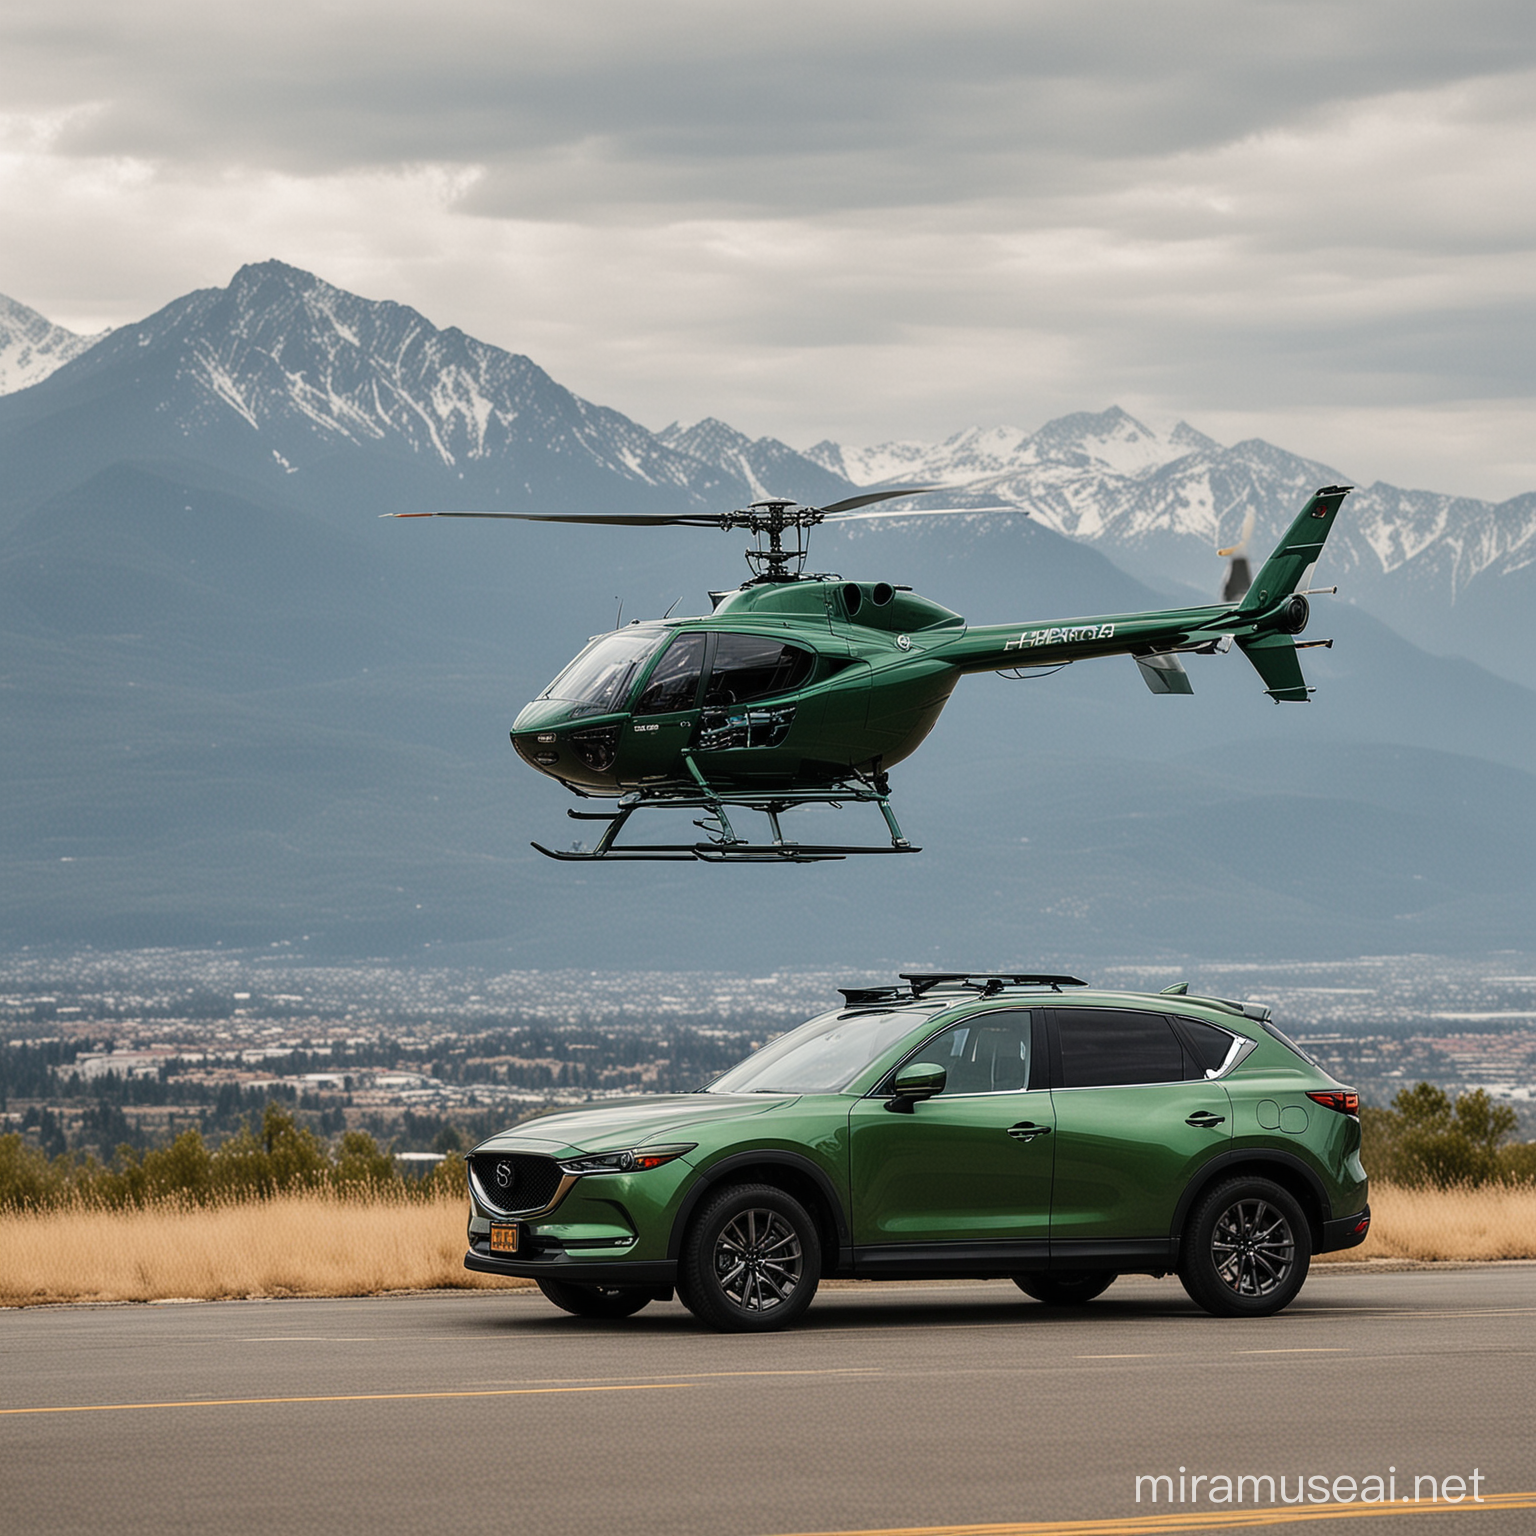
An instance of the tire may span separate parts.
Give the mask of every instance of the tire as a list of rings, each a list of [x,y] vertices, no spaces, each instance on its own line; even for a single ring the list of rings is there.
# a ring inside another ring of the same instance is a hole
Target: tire
[[[705,1324],[722,1332],[767,1332],[787,1326],[805,1311],[815,1294],[821,1271],[820,1243],[814,1220],[799,1202],[775,1185],[731,1185],[707,1201],[688,1229],[679,1261],[678,1293],[685,1306]]]
[[[616,1319],[628,1317],[638,1312],[653,1299],[653,1291],[641,1288],[608,1286],[555,1279],[538,1278],[537,1284],[546,1298],[564,1311],[581,1317]]]
[[[1190,1216],[1182,1238],[1178,1274],[1189,1296],[1206,1311],[1217,1316],[1269,1316],[1283,1310],[1296,1297],[1307,1277],[1311,1255],[1311,1231],[1298,1201],[1280,1185],[1260,1177],[1243,1177],[1221,1183],[1204,1196]]]
[[[1085,1270],[1050,1273],[1029,1273],[1012,1277],[1019,1289],[1036,1300],[1050,1306],[1076,1306],[1085,1304],[1103,1293],[1118,1277],[1115,1272]]]

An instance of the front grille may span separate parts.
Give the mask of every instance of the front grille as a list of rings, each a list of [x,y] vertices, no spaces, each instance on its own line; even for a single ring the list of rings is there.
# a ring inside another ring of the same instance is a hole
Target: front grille
[[[469,1161],[478,1190],[488,1205],[499,1211],[514,1214],[544,1210],[555,1196],[562,1176],[558,1166],[551,1158],[525,1154],[484,1152],[473,1155]]]

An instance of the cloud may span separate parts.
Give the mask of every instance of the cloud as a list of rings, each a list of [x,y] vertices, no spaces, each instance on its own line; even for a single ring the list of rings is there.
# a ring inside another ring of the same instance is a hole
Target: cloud
[[[651,423],[710,414],[797,441],[939,435],[972,422],[1018,422],[1114,403],[1230,436],[1257,432],[1358,474],[1374,474],[1502,495],[1529,488],[1536,286],[1536,41],[1524,2],[1243,0],[782,4],[752,9],[688,3],[304,0],[249,7],[161,0],[133,5],[13,0],[0,17],[0,210],[9,231],[0,287],[78,330],[125,320],[270,254],[533,356],[567,385]]]
[[[667,0],[641,7],[623,0],[573,0],[565,5],[426,0],[281,0],[258,7],[152,0],[126,8],[96,0],[11,0],[1,32],[5,99],[28,111],[93,101],[100,110],[70,126],[60,148],[85,157],[111,153],[317,175],[418,160],[486,166],[476,206],[486,213],[555,217],[645,207],[772,216],[1046,191],[1083,162],[1196,151],[1299,120],[1331,104],[1517,68],[1536,54],[1523,4],[1476,0],[1453,11],[1439,3],[1227,0],[1096,0],[1022,5],[999,0],[827,5],[798,0],[753,9]]]

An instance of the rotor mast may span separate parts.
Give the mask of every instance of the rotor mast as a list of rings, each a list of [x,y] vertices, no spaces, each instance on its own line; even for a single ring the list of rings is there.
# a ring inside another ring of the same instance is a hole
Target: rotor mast
[[[724,527],[748,527],[758,538],[758,548],[745,550],[745,556],[754,574],[749,584],[791,582],[801,579],[809,545],[808,531],[823,520],[825,513],[822,509],[802,506],[789,499],[771,498],[752,503],[748,509],[727,514],[721,519]],[[791,527],[800,534],[795,546],[785,549],[783,536]],[[767,548],[762,546],[766,536]]]

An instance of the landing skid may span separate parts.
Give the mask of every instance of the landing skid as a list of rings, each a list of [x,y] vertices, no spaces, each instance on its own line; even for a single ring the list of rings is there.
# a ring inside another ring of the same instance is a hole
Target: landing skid
[[[549,858],[564,861],[697,861],[709,863],[803,863],[845,859],[850,856],[920,852],[905,839],[889,805],[887,782],[883,773],[870,782],[858,778],[824,790],[759,792],[714,790],[690,758],[684,760],[697,787],[634,792],[621,798],[613,812],[566,810],[571,820],[607,822],[594,848],[555,850],[534,841],[531,846]],[[824,804],[840,807],[846,801],[874,802],[879,808],[892,838],[888,845],[817,844],[791,842],[784,837],[779,818],[786,811],[801,805]],[[707,835],[704,841],[672,844],[619,844],[616,840],[631,815],[642,809],[697,809],[707,814],[693,823]],[[729,818],[727,806],[755,810],[769,817],[773,841],[757,844],[737,836]]]
[[[531,846],[545,856],[562,861],[699,861],[709,863],[742,862],[769,863],[801,863],[840,860],[852,855],[914,853],[922,851],[915,846],[853,845],[715,843],[636,845],[611,845],[605,850],[553,850],[533,840]]]

